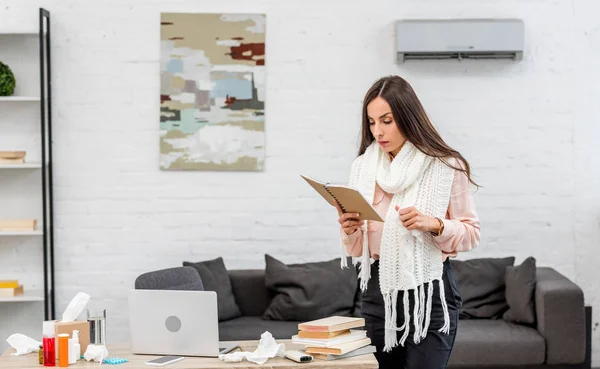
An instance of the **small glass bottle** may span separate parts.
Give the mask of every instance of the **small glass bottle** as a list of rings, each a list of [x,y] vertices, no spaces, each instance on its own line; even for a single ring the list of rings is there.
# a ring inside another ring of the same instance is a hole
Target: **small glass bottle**
[[[43,345],[39,345],[38,358],[40,366],[41,364],[42,366],[44,362],[43,357]]]
[[[43,321],[43,338],[42,342],[43,358],[43,365],[49,367],[54,367],[56,364],[56,347],[55,326],[54,321]]]

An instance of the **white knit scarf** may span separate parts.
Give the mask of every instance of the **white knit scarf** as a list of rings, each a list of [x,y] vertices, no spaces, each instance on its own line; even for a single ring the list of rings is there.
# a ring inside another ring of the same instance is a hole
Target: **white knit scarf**
[[[409,309],[409,293],[413,295],[414,307],[412,314],[412,323],[414,327],[413,339],[416,344],[426,337],[430,321],[434,281],[438,281],[439,294],[444,312],[444,326],[438,330],[447,334],[450,328],[448,310],[445,298],[443,282],[443,258],[441,250],[434,246],[431,233],[414,230],[409,231],[402,225],[396,205],[401,209],[412,205],[424,215],[443,218],[447,210],[454,173],[454,170],[435,158],[422,153],[414,145],[407,141],[392,161],[375,141],[353,162],[349,186],[358,189],[369,202],[373,203],[376,182],[384,192],[393,194],[385,219],[381,242],[379,262],[379,280],[385,306],[385,340],[384,351],[389,351],[399,343],[403,346],[409,334],[411,322],[411,315]],[[368,247],[367,224],[363,225],[363,246],[362,257],[354,259],[354,263],[360,262],[359,275],[361,291],[365,291],[370,277],[370,255]],[[398,291],[405,291],[403,298],[404,321],[401,327],[396,326],[397,315],[396,311]],[[347,250],[343,247],[342,267],[346,266]],[[399,341],[397,331],[404,331]],[[425,283],[429,286],[425,292]]]

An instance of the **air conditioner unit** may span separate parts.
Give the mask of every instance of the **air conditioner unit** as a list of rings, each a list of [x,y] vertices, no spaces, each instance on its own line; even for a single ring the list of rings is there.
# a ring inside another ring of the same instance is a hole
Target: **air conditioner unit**
[[[407,60],[412,59],[503,59],[522,60],[524,45],[524,25],[522,20],[514,19],[414,19],[410,20],[397,20],[396,25],[396,41],[397,63],[402,63]]]

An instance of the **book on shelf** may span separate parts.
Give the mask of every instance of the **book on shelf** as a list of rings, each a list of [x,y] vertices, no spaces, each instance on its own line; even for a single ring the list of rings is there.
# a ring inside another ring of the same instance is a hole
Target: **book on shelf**
[[[300,176],[327,201],[334,207],[338,203],[344,213],[359,213],[359,220],[370,220],[382,222],[384,221],[378,213],[358,190],[342,185],[335,185],[319,181],[303,175]]]
[[[26,152],[25,151],[17,150],[0,150],[0,164],[23,164],[25,161]]]
[[[0,158],[0,164],[24,164],[25,162],[24,158],[20,159],[10,159]]]
[[[22,150],[0,150],[0,158],[5,159],[20,159],[25,158],[26,154],[26,151]]]
[[[317,332],[337,332],[355,328],[363,327],[365,324],[364,318],[341,316],[333,316],[301,323],[298,324],[298,331]]]
[[[376,351],[376,347],[372,345],[367,345],[352,351],[340,355],[328,354],[323,354],[315,353],[311,354],[314,358],[322,360],[326,360],[328,361],[342,359],[359,356],[375,353]]]
[[[37,226],[37,219],[14,219],[10,220],[0,220],[0,231],[34,231]]]
[[[20,285],[18,287],[14,288],[0,288],[0,297],[15,297],[23,295],[24,291],[23,287],[24,286]]]
[[[17,280],[0,280],[0,289],[3,288],[15,288],[19,287],[19,281]]]

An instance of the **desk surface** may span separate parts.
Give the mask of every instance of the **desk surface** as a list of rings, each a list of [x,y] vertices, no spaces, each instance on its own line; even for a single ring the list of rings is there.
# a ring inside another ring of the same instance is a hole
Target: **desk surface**
[[[370,369],[375,369],[379,366],[373,354],[369,354],[350,358],[328,361],[315,359],[309,363],[299,363],[283,358],[271,358],[263,366],[244,360],[237,363],[226,363],[216,358],[209,358],[187,357],[182,361],[162,367],[166,369],[213,369],[226,368],[249,369],[266,368],[270,369],[289,368],[299,366],[306,369],[329,368]],[[146,365],[144,362],[163,355],[134,355],[130,353],[129,344],[120,344],[118,345],[108,345],[109,357],[119,357],[129,359],[127,363],[114,365],[102,364],[104,369],[138,369],[161,368]],[[12,349],[8,349],[0,358],[0,368],[7,369],[39,369],[46,368],[38,364],[38,353],[19,356],[11,356]],[[69,368],[98,368],[101,364],[93,361],[89,362],[82,359],[75,364],[69,366]],[[239,341],[238,343],[243,351],[254,351],[259,341]],[[278,343],[285,343],[286,350],[303,348],[303,346],[294,344],[289,340],[277,340]]]

